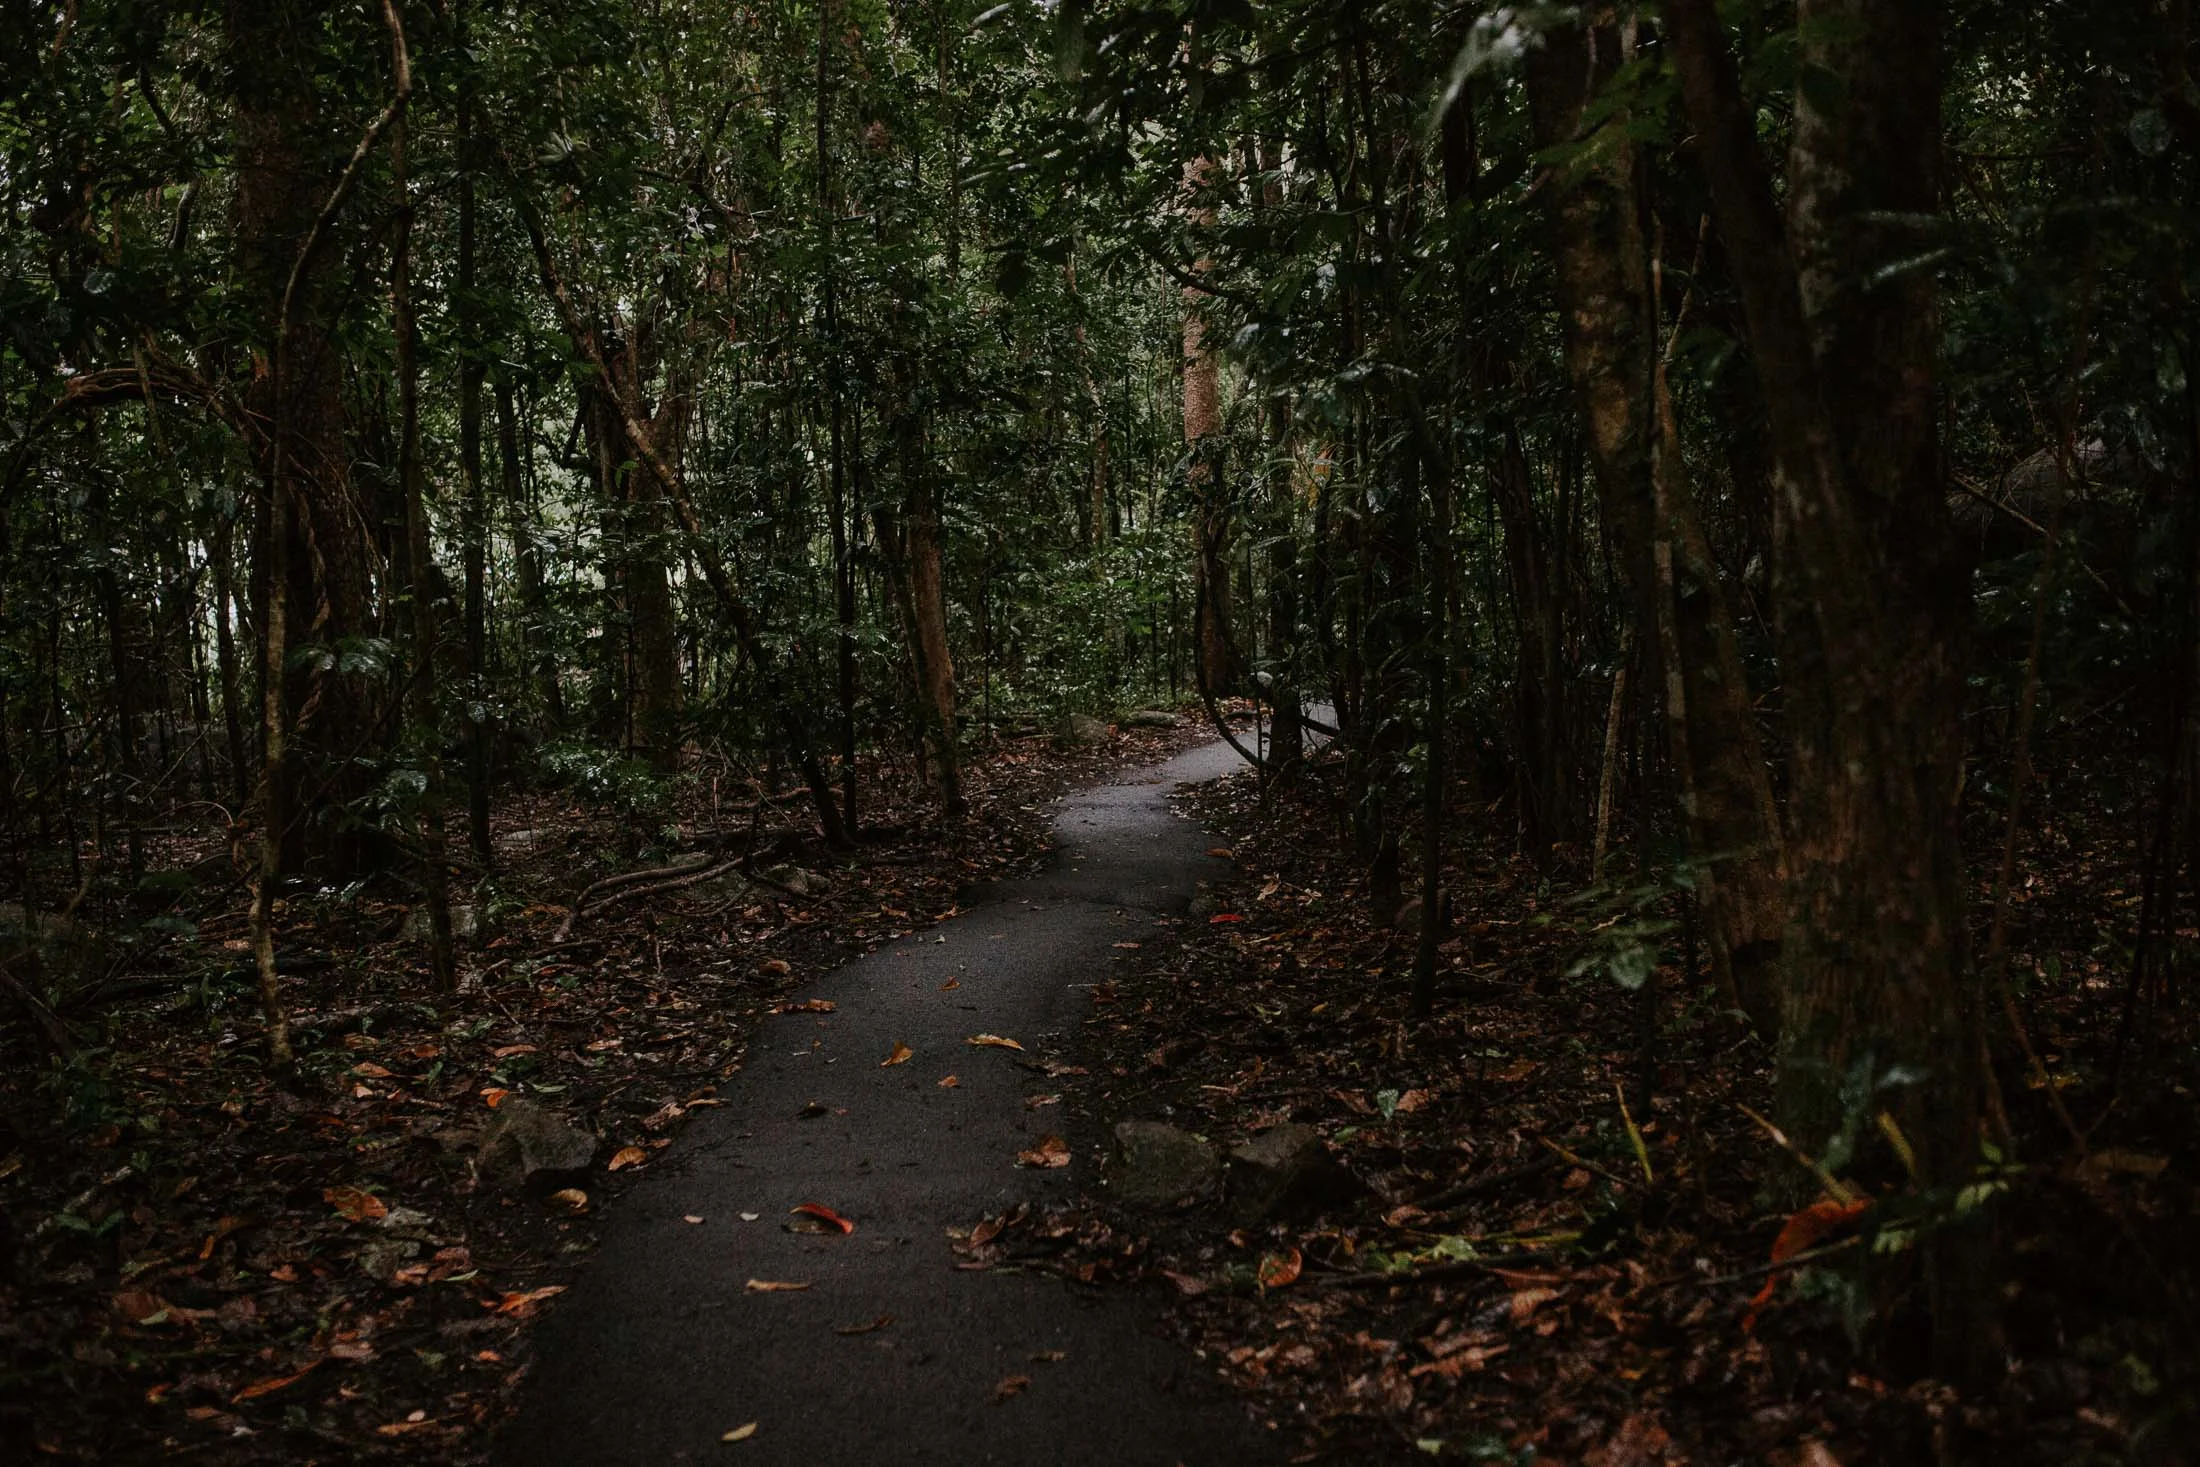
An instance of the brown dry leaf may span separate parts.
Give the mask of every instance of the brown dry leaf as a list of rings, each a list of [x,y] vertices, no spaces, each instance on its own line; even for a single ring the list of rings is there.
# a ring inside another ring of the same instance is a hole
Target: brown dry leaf
[[[943,992],[952,991],[960,987],[959,979],[951,976],[946,981],[939,985],[939,991]]]
[[[1484,1078],[1491,1081],[1514,1082],[1525,1080],[1539,1068],[1539,1063],[1533,1059],[1519,1058],[1485,1072]]]
[[[1210,857],[1228,860],[1234,860],[1234,853],[1231,849],[1224,847],[1214,847],[1207,850],[1205,854]]]
[[[759,1422],[751,1421],[726,1432],[721,1437],[721,1442],[732,1443],[747,1440],[755,1435],[759,1426]]]
[[[1611,1438],[1582,1457],[1584,1467],[1654,1467],[1665,1459],[1666,1450],[1671,1444],[1670,1436],[1654,1417],[1645,1412],[1628,1416]]]
[[[265,1379],[246,1386],[231,1397],[231,1404],[236,1405],[280,1390],[294,1383],[318,1367],[323,1358],[317,1357],[298,1370],[287,1375]]]
[[[534,1312],[535,1306],[544,1300],[566,1292],[567,1285],[549,1285],[537,1289],[506,1294],[502,1299],[489,1306],[495,1313],[516,1318],[527,1318]]]
[[[627,1146],[619,1150],[607,1163],[607,1170],[614,1172],[646,1163],[648,1159],[648,1152],[639,1146]]]
[[[982,1034],[970,1036],[966,1042],[973,1046],[1003,1048],[1020,1052],[1025,1048],[1017,1040],[983,1032]]]
[[[805,1291],[812,1287],[812,1282],[775,1281],[752,1278],[746,1281],[745,1287],[748,1292],[768,1293]]]
[[[323,1198],[345,1217],[354,1222],[366,1222],[379,1219],[387,1215],[388,1207],[381,1199],[360,1188],[352,1186],[337,1186],[324,1189]]]
[[[133,1323],[141,1325],[163,1323],[169,1320],[172,1306],[165,1300],[148,1290],[128,1290],[113,1295],[111,1302],[118,1313]]]
[[[880,1062],[880,1067],[896,1066],[907,1062],[914,1054],[913,1049],[905,1043],[897,1042],[887,1057]]]
[[[1257,1270],[1258,1283],[1265,1289],[1285,1287],[1299,1279],[1303,1265],[1300,1251],[1294,1247],[1282,1253],[1264,1255]]]
[[[1399,1113],[1414,1113],[1435,1102],[1439,1097],[1437,1092],[1425,1089],[1409,1089],[1399,1099],[1395,1109]]]
[[[1559,1290],[1546,1287],[1536,1287],[1517,1290],[1511,1294],[1508,1306],[1510,1319],[1515,1323],[1521,1323],[1529,1319],[1541,1305],[1559,1296]]]
[[[1119,941],[1112,944],[1113,948],[1124,950],[1140,950],[1144,945],[1137,941]]]
[[[786,960],[778,958],[769,958],[760,963],[759,970],[764,974],[777,976],[787,974],[792,971],[790,965]]]
[[[386,1437],[396,1437],[420,1430],[432,1428],[438,1425],[437,1421],[425,1417],[424,1413],[416,1412],[404,1421],[384,1424],[376,1428],[377,1434]]]
[[[502,1059],[537,1052],[537,1046],[526,1043],[518,1043],[495,1048],[491,1052],[493,1058]]]
[[[790,1231],[809,1232],[834,1231],[844,1235],[855,1232],[855,1223],[825,1205],[812,1202],[800,1204],[789,1210],[796,1221],[787,1225]],[[797,1225],[805,1220],[817,1226],[807,1227]]]
[[[994,1389],[994,1399],[998,1402],[1003,1402],[1022,1392],[1031,1382],[1031,1377],[1024,1375],[1011,1375],[1002,1379]]]
[[[565,1188],[550,1193],[548,1200],[559,1204],[576,1213],[587,1211],[589,1204],[589,1198],[585,1191],[575,1188]]]
[[[1198,1297],[1209,1291],[1211,1286],[1208,1282],[1193,1275],[1175,1271],[1163,1270],[1163,1274],[1183,1297]]]
[[[1042,1137],[1037,1146],[1019,1153],[1017,1159],[1019,1165],[1043,1169],[1063,1168],[1070,1164],[1071,1156],[1067,1143],[1059,1136],[1049,1134]]]
[[[833,1001],[822,999],[808,999],[775,1006],[770,1012],[777,1014],[808,1013],[831,1013],[836,1011],[837,1006]]]
[[[938,1088],[948,1089],[959,1088],[960,1082],[957,1076],[951,1074],[944,1077],[937,1082]]]
[[[894,1316],[882,1314],[867,1322],[835,1327],[834,1334],[844,1336],[857,1336],[873,1332],[890,1326],[894,1321]]]
[[[377,1064],[370,1062],[362,1062],[352,1068],[351,1073],[356,1076],[373,1079],[386,1079],[393,1078],[393,1072]]]

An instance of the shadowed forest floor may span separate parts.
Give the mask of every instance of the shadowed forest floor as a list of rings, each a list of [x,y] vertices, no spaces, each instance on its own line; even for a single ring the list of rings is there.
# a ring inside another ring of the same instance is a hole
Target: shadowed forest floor
[[[1181,797],[1218,840],[1212,885],[1189,915],[1122,942],[1092,977],[1089,1016],[1041,1081],[1076,1167],[1042,1195],[963,1222],[959,1267],[1057,1275],[1074,1289],[1164,1302],[1192,1371],[1234,1389],[1295,1461],[1777,1462],[2178,1463],[2191,1460],[2192,1139],[2163,1128],[2185,1091],[2139,1077],[2103,1112],[2115,1040],[2111,983],[2086,913],[2115,905],[2116,855],[2066,818],[2021,913],[2034,1041],[2052,1082],[2097,1116],[2081,1159],[2063,1161],[2043,1087],[2011,1086],[2012,1124],[2043,1161],[2010,1168],[1999,1208],[2010,1373],[1984,1391],[1862,1375],[1838,1324],[1846,1241],[1838,1229],[1810,1239],[1809,1268],[1772,1266],[1797,1167],[1746,1113],[1768,1109],[1768,1055],[1743,1033],[1707,1019],[1711,990],[1670,962],[1637,994],[1577,962],[1636,903],[1568,896],[1499,849],[1482,810],[1456,811],[1470,838],[1453,868],[1436,1019],[1417,1027],[1406,1012],[1413,935],[1375,917],[1357,886],[1332,766],[1317,759],[1295,791],[1266,800],[1246,773]],[[399,906],[332,899],[294,906],[289,951],[318,960],[291,983],[306,1058],[294,1087],[269,1083],[246,979],[226,971],[235,911],[197,912],[198,940],[140,957],[110,1006],[68,1016],[85,1048],[47,1065],[27,1025],[7,1028],[0,1442],[12,1457],[99,1462],[481,1461],[528,1368],[532,1321],[553,1309],[630,1185],[676,1144],[685,1117],[721,1105],[760,1020],[806,980],[956,912],[960,893],[1033,868],[1047,846],[1047,800],[1207,737],[1191,724],[1064,755],[1034,737],[983,766],[971,823],[952,830],[921,821],[837,864],[788,832],[763,884],[691,884],[568,921],[572,896],[606,873],[675,858],[600,812],[542,795],[500,813],[501,892],[473,980],[445,1011],[428,1000]],[[1313,1125],[1356,1180],[1352,1200],[1248,1225],[1217,1204],[1143,1212],[1110,1201],[1109,1130],[1123,1119],[1163,1120],[1225,1147],[1285,1121]],[[515,1194],[478,1183],[472,1158],[493,1104],[515,1094],[584,1121],[599,1137],[588,1174]],[[1782,1280],[1752,1327],[1751,1299]]]

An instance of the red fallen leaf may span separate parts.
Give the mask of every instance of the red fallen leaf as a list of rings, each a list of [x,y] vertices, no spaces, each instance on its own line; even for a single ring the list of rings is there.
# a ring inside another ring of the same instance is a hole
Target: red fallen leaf
[[[1017,1159],[1019,1165],[1043,1169],[1053,1169],[1069,1166],[1071,1159],[1070,1149],[1061,1137],[1049,1134],[1043,1137],[1035,1147],[1019,1153]]]
[[[231,1405],[240,1404],[248,1400],[267,1395],[291,1385],[318,1367],[324,1357],[317,1357],[298,1370],[288,1375],[266,1379],[246,1386],[231,1397]]]
[[[1821,1199],[1788,1218],[1773,1244],[1770,1261],[1777,1265],[1808,1249],[1821,1237],[1841,1224],[1862,1214],[1870,1205],[1868,1198],[1845,1201]],[[1774,1298],[1779,1276],[1775,1271],[1752,1299],[1742,1326],[1745,1333],[1752,1333],[1763,1308]]]
[[[1296,1281],[1301,1275],[1302,1259],[1299,1249],[1293,1247],[1280,1254],[1268,1254],[1262,1258],[1257,1273],[1259,1283],[1264,1288],[1282,1288]]]
[[[354,1222],[367,1222],[387,1216],[388,1207],[381,1199],[360,1188],[351,1186],[336,1186],[324,1190],[324,1199],[345,1217]]]
[[[1024,1375],[1011,1375],[1002,1379],[994,1388],[994,1397],[997,1402],[1005,1401],[1022,1392],[1031,1382],[1031,1377]]]
[[[1209,918],[1210,925],[1217,925],[1242,923],[1246,920],[1241,914],[1233,913],[1219,913]]]
[[[837,1006],[833,1001],[821,999],[808,999],[774,1006],[770,1012],[777,1014],[804,1013],[831,1013],[836,1011]]]
[[[844,1235],[855,1232],[855,1223],[825,1205],[816,1203],[804,1203],[790,1209],[790,1214],[810,1218],[827,1225]]]

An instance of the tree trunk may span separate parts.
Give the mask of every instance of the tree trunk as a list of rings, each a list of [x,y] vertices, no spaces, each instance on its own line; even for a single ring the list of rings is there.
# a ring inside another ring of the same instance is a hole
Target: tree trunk
[[[1184,286],[1182,420],[1189,461],[1188,480],[1196,504],[1192,519],[1195,557],[1197,670],[1202,694],[1220,698],[1236,691],[1241,680],[1233,638],[1229,570],[1231,528],[1225,500],[1219,393],[1219,357],[1207,340],[1206,293],[1194,286]],[[1216,165],[1204,157],[1185,165],[1185,183],[1192,225],[1212,229],[1218,213],[1210,198]],[[1212,268],[1208,260],[1194,264],[1195,276]]]
[[[1768,1038],[1778,1031],[1777,993],[1773,972],[1785,923],[1781,836],[1730,614],[1697,514],[1667,396],[1658,342],[1658,311],[1643,234],[1639,160],[1619,116],[1600,124],[1617,135],[1597,139],[1588,160],[1546,179],[1541,191],[1550,217],[1567,365],[1586,428],[1604,519],[1634,595],[1638,644],[1657,648],[1680,806],[1719,983]],[[1538,141],[1546,149],[1582,143],[1587,108],[1627,59],[1625,37],[1617,25],[1550,31],[1528,68]]]
[[[476,193],[475,103],[470,69],[462,81],[458,110],[458,150],[460,163],[456,318],[462,323],[459,412],[459,445],[463,495],[462,508],[463,608],[466,682],[465,715],[469,838],[473,852],[484,871],[493,868],[494,854],[490,824],[490,743],[491,739],[486,592],[487,510],[482,447],[483,395],[487,366],[476,299],[478,215]]]
[[[1923,1184],[1956,1186],[1977,1164],[1981,1082],[1958,816],[1969,589],[1947,520],[1937,438],[1937,309],[1927,271],[1875,275],[1917,250],[1906,223],[1939,210],[1941,7],[1907,0],[1803,0],[1801,68],[1824,84],[1798,88],[1784,228],[1712,0],[1671,0],[1666,9],[1676,65],[1744,306],[1775,445],[1777,618],[1791,740],[1790,855],[1794,907],[1784,947],[1779,1089],[1783,1121],[1798,1144],[1821,1155],[1847,1130],[1884,1110],[1909,1140]],[[1963,1376],[1990,1366],[1997,1342],[1981,1248],[1945,1229],[1926,1250],[1937,1366]],[[1894,1304],[1896,1281],[1881,1277],[1880,1304]]]

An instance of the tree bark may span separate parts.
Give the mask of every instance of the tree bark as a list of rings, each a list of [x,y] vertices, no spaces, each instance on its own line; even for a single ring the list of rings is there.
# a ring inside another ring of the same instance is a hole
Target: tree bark
[[[1192,524],[1195,556],[1196,626],[1200,691],[1217,699],[1234,693],[1242,680],[1233,636],[1229,562],[1231,527],[1225,500],[1219,393],[1219,357],[1208,341],[1207,292],[1189,284],[1184,287],[1182,432],[1189,456],[1188,480],[1195,502]],[[1186,165],[1184,178],[1190,221],[1195,228],[1214,228],[1218,214],[1211,197],[1216,169],[1211,159],[1199,158]],[[1212,262],[1202,259],[1192,267],[1195,277],[1210,271]]]
[[[1530,62],[1529,80],[1538,140],[1545,149],[1579,146],[1586,155],[1556,168],[1540,191],[1549,217],[1566,364],[1583,417],[1604,520],[1634,594],[1638,644],[1657,648],[1680,808],[1720,986],[1768,1038],[1778,1033],[1776,962],[1786,918],[1781,833],[1728,606],[1698,515],[1667,393],[1658,341],[1658,309],[1643,232],[1642,161],[1624,135],[1625,115],[1590,124],[1588,108],[1627,59],[1627,39],[1617,24],[1550,31]]]
[[[1802,0],[1800,67],[1820,83],[1799,88],[1783,226],[1712,0],[1670,0],[1666,12],[1674,58],[1741,296],[1775,443],[1777,618],[1791,746],[1789,848],[1793,909],[1784,944],[1779,1090],[1783,1121],[1798,1144],[1820,1156],[1883,1109],[1910,1142],[1921,1183],[1954,1187],[1971,1176],[1978,1157],[1981,1081],[1958,815],[1969,586],[1947,519],[1937,436],[1937,308],[1927,274],[1884,269],[1916,251],[1903,223],[1939,210],[1941,5],[1910,0]],[[1937,1366],[1963,1376],[1990,1365],[1995,1349],[1990,1293],[1977,1244],[1944,1229],[1926,1249]]]

